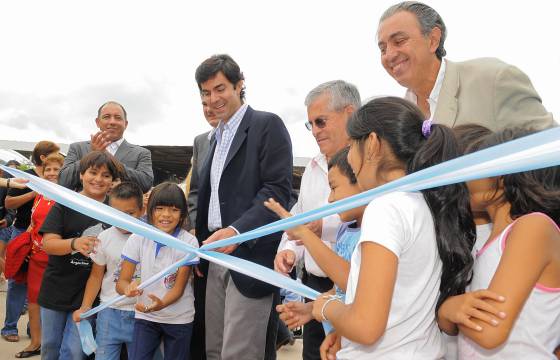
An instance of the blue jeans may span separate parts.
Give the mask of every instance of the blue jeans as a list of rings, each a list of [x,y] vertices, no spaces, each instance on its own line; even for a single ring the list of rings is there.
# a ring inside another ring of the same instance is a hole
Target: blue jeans
[[[58,311],[41,307],[41,360],[84,360],[86,357],[82,350],[81,344],[77,327],[72,318],[72,312]]]
[[[18,335],[18,330],[17,325],[25,304],[27,297],[27,284],[16,284],[11,278],[8,282],[8,288],[6,298],[4,327],[0,331],[1,335]],[[19,229],[12,225],[10,228],[11,232],[10,241],[25,231],[27,229]]]
[[[96,329],[97,333],[96,337],[96,341],[98,345],[95,358],[97,360],[119,360],[122,344],[126,344],[129,358],[131,358],[131,351],[133,344],[133,338],[135,318],[135,311],[127,311],[109,308],[106,308],[97,314]]]
[[[136,319],[134,326],[134,341],[130,360],[153,360],[155,351],[160,345],[161,338],[163,338],[164,348],[164,360],[181,359],[190,359],[190,343],[193,326],[192,322],[187,324],[167,324],[148,321],[141,319]]]

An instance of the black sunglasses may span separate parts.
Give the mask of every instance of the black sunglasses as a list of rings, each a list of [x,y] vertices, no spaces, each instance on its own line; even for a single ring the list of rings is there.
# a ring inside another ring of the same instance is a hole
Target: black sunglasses
[[[309,121],[305,123],[306,128],[310,131],[312,130],[313,124],[318,128],[321,129],[325,127],[327,119],[323,118],[318,118],[313,121]]]

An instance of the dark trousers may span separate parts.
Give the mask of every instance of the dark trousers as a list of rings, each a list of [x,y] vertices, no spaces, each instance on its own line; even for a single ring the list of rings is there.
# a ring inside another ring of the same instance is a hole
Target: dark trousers
[[[202,259],[199,265],[198,264],[200,270],[204,275],[204,277],[198,277],[195,273],[193,285],[195,313],[193,324],[193,330],[190,348],[190,355],[192,360],[206,360],[205,329],[205,310],[206,288],[208,269],[208,262]]]
[[[167,324],[148,321],[141,319],[136,319],[134,327],[134,340],[130,360],[152,360],[156,351],[160,344],[162,337],[164,346],[164,360],[179,359],[189,359],[190,343],[193,327],[192,323],[184,324]]]
[[[320,360],[320,347],[325,337],[324,330],[321,323],[315,320],[312,320],[304,325],[303,334],[303,360]],[[313,289],[322,293],[330,290],[333,286],[333,282],[328,278],[318,277],[304,271],[302,282]],[[306,303],[310,300],[306,299]]]
[[[276,360],[276,347],[278,332],[279,324],[280,322],[279,315],[276,310],[276,306],[280,303],[280,294],[278,289],[276,289],[273,295],[272,310],[270,314],[269,321],[267,327],[267,333],[265,351],[265,355],[264,360]]]

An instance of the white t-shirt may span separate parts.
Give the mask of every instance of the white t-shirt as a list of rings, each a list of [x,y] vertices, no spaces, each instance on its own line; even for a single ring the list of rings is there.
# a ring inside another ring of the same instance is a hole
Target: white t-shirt
[[[361,263],[361,243],[366,242],[375,242],[385,247],[398,257],[398,270],[386,329],[383,336],[373,345],[362,345],[342,338],[342,348],[337,354],[337,359],[380,359],[389,360],[416,359],[441,359],[444,355],[444,346],[441,334],[436,323],[435,308],[438,299],[442,265],[438,252],[433,220],[429,209],[421,193],[410,193],[396,192],[375,199],[367,206],[363,218],[360,239],[352,256],[346,296],[346,304],[353,303],[358,283]]]
[[[98,265],[106,266],[106,271],[103,278],[100,295],[101,303],[106,302],[119,295],[116,291],[115,286],[121,273],[122,263],[121,253],[127,241],[131,234],[124,234],[114,226],[98,234],[99,243],[95,253],[90,254],[91,259]],[[127,298],[110,307],[121,310],[134,311],[134,305],[137,301],[133,298]],[[133,279],[139,278],[140,270],[138,264]]]
[[[179,250],[166,246],[162,246],[155,242],[139,235],[133,234],[128,240],[123,250],[122,255],[124,259],[133,263],[141,263],[141,279],[145,280],[156,274],[176,262],[184,258],[186,254]],[[194,296],[190,277],[182,296],[177,301],[161,310],[148,313],[137,312],[134,317],[154,322],[169,324],[186,324],[192,322],[194,318]],[[145,289],[142,295],[138,296],[138,302],[145,304],[152,304],[147,294],[153,294],[161,299],[174,285],[177,272],[168,275],[158,281]],[[181,230],[176,238],[194,247],[198,247],[198,242],[196,238],[186,231]]]

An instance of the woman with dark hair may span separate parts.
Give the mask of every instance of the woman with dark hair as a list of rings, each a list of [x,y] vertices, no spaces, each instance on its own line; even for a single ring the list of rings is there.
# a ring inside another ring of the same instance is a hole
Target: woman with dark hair
[[[31,216],[31,222],[27,231],[31,233],[31,237],[32,245],[27,274],[27,293],[29,316],[29,326],[31,342],[28,346],[14,356],[17,358],[25,358],[40,354],[41,340],[41,331],[40,308],[37,302],[38,295],[42,280],[48,261],[48,255],[42,250],[42,236],[39,231],[50,210],[55,203],[53,200],[47,198],[42,195],[37,195],[34,201]],[[59,172],[64,162],[63,156],[57,153],[52,153],[45,157],[41,156],[36,163],[41,170],[39,171],[42,178],[57,184]]]
[[[9,209],[16,209],[15,219],[11,227],[11,237],[10,241],[26,231],[30,225],[31,213],[34,202],[37,193],[28,188],[21,189],[13,188],[10,182],[10,188],[5,200],[5,207]],[[3,328],[0,332],[2,336],[6,341],[13,342],[19,341],[17,325],[25,303],[26,295],[26,285],[10,280],[8,283],[8,290],[6,302],[6,315]],[[30,156],[36,168],[25,171],[32,175],[41,176],[43,171],[42,162],[49,154],[58,153],[60,147],[52,141],[40,141],[35,146]]]
[[[556,166],[534,171],[530,171],[471,181],[467,183],[470,193],[471,205],[474,210],[487,211],[493,224],[489,240],[477,251],[473,269],[473,277],[467,293],[449,297],[438,310],[438,320],[441,328],[448,334],[459,334],[459,359],[511,359],[515,358],[554,359],[554,350],[560,343],[560,228],[560,168]],[[472,151],[503,143],[530,134],[525,128],[505,129],[496,135],[490,135],[473,147]]]
[[[469,280],[472,263],[471,249],[475,239],[475,230],[470,209],[467,189],[464,184],[456,184],[415,193],[395,192],[375,199],[367,207],[363,216],[361,236],[352,256],[345,303],[335,297],[323,296],[315,301],[313,312],[315,319],[331,322],[336,330],[324,340],[321,351],[324,357],[331,353],[338,337],[342,337],[342,348],[336,355],[338,359],[438,359],[444,356],[443,342],[435,318],[436,309],[449,296],[463,293]],[[369,190],[412,173],[458,156],[458,145],[450,129],[423,119],[420,109],[402,98],[386,97],[372,100],[357,111],[349,121],[347,127],[351,142],[348,159],[362,190]]]

